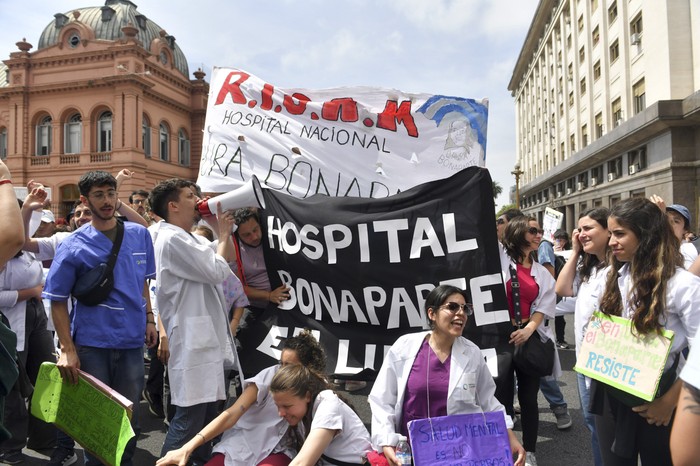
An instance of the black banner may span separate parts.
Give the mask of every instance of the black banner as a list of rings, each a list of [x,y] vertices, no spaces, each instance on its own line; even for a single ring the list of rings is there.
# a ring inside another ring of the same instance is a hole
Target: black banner
[[[277,362],[281,340],[305,328],[313,329],[327,352],[329,374],[343,374],[349,378],[369,378],[380,368],[385,351],[400,335],[428,328],[424,308],[425,298],[431,289],[441,283],[448,283],[467,290],[475,309],[464,334],[483,349],[505,347],[511,329],[502,279],[497,240],[491,178],[486,168],[470,167],[447,179],[427,183],[391,197],[379,199],[330,197],[318,195],[303,200],[265,189],[266,208],[262,212],[263,242],[268,273],[273,289],[283,283],[291,287],[291,299],[280,308],[270,305],[241,339],[245,350],[241,352],[247,372],[254,373]]]

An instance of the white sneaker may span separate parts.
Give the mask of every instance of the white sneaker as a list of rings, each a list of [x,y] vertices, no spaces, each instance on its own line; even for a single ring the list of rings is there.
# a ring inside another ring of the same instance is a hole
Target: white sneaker
[[[525,466],[537,466],[537,463],[535,455],[533,452],[526,452]]]

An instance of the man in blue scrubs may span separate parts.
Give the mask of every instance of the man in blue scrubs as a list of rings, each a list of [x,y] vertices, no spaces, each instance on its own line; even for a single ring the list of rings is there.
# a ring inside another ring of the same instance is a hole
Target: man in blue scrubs
[[[82,200],[92,211],[92,222],[66,238],[59,247],[48,274],[43,296],[51,300],[52,316],[61,347],[58,366],[64,379],[71,383],[77,383],[79,369],[91,374],[133,402],[132,426],[136,435],[126,446],[121,465],[131,465],[139,430],[138,421],[138,409],[144,378],[143,351],[144,337],[147,344],[152,347],[156,341],[156,331],[148,297],[147,279],[155,277],[155,261],[150,235],[144,226],[125,221],[123,238],[114,268],[114,287],[107,298],[96,306],[90,306],[75,300],[72,321],[72,333],[67,301],[78,278],[101,263],[107,261],[117,234],[117,221],[115,213],[121,206],[117,196],[117,181],[111,174],[103,171],[91,171],[83,175],[78,184]],[[85,466],[98,466],[100,461],[86,453]]]

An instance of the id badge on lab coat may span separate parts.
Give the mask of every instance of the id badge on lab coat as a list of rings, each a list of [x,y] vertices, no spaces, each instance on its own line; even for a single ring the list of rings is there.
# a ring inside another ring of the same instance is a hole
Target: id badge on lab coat
[[[462,375],[454,391],[454,395],[455,399],[464,402],[475,402],[475,397],[477,382],[477,376],[476,372],[464,372]]]

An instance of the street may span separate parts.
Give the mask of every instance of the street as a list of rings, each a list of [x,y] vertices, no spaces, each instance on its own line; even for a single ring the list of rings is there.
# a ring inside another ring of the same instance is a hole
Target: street
[[[565,464],[571,466],[585,466],[593,464],[590,449],[590,434],[585,427],[577,390],[575,373],[573,369],[575,354],[573,349],[559,351],[563,371],[563,375],[559,382],[573,420],[573,426],[565,431],[557,431],[555,418],[541,393],[539,394],[540,422],[539,435],[537,447],[537,458],[539,466],[559,466]],[[134,460],[134,466],[152,466],[158,458],[166,430],[165,425],[149,413],[146,402],[142,401],[140,406],[142,431]],[[351,402],[368,428],[371,416],[367,399],[371,386],[355,393],[341,392]],[[28,455],[25,466],[38,466],[46,464],[49,457],[25,448],[24,453]],[[573,314],[568,314],[566,318],[567,324],[566,328],[567,342],[573,342]],[[81,449],[77,466],[83,465]],[[516,433],[520,438],[520,432],[516,424]]]

